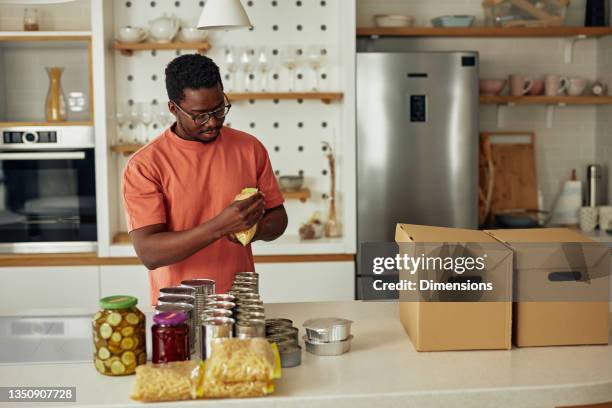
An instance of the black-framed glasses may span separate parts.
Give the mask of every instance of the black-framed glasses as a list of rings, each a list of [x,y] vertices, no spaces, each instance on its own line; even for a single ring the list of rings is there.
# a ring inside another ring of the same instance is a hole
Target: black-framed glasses
[[[213,116],[217,119],[223,119],[228,113],[232,105],[229,102],[228,96],[224,94],[224,100],[226,103],[224,106],[210,112],[206,112],[194,115],[187,112],[181,108],[179,104],[173,101],[173,103],[177,108],[181,112],[187,116],[191,118],[196,126],[204,126]]]

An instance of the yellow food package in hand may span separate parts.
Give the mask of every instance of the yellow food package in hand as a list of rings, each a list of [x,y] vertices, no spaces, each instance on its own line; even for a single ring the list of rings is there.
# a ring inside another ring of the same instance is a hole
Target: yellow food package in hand
[[[233,235],[244,245],[242,246],[246,246],[250,243],[254,236],[256,232],[257,228],[257,223],[250,228],[250,229],[236,233]],[[234,201],[243,200],[250,197],[259,191],[257,188],[245,188],[235,197]]]

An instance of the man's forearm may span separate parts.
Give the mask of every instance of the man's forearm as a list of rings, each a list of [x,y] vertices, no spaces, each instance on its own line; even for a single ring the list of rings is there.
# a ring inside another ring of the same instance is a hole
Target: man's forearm
[[[149,235],[141,245],[135,247],[139,257],[148,269],[154,269],[179,262],[185,259],[216,241],[226,233],[220,228],[215,218],[209,221],[191,229],[182,231],[162,231]]]
[[[284,207],[280,206],[266,212],[263,218],[259,221],[254,239],[255,240],[271,241],[274,240],[283,234],[287,226],[288,221],[286,212]]]

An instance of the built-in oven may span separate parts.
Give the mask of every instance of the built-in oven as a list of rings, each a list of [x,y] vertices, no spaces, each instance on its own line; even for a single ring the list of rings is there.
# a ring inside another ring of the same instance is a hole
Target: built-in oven
[[[88,126],[49,126],[0,128],[0,253],[91,252],[97,248],[94,142],[93,128]]]

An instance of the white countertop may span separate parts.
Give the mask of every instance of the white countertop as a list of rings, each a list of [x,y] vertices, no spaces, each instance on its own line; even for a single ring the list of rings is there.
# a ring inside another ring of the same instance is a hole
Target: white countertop
[[[376,406],[397,407],[401,406],[430,407],[458,406],[469,407],[545,407],[588,404],[612,401],[612,346],[596,346],[528,348],[499,351],[415,352],[399,321],[398,303],[350,302],[277,304],[266,305],[267,317],[289,317],[301,328],[302,321],[312,317],[337,316],[354,320],[353,329],[354,339],[351,351],[343,356],[321,357],[304,352],[302,366],[284,370],[274,396],[244,400],[217,400],[153,404],[152,407],[209,405],[267,407],[346,407],[355,408]],[[77,386],[77,404],[69,403],[65,406],[136,407],[145,405],[128,399],[135,377],[106,377],[97,373],[91,362],[59,364],[0,365],[0,386]],[[41,405],[20,403],[19,407]]]

